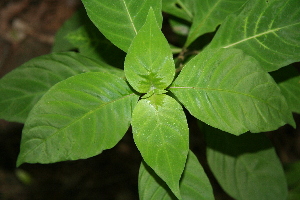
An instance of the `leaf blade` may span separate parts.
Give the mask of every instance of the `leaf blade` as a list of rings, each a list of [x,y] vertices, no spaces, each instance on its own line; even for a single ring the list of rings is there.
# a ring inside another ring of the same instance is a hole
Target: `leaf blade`
[[[146,99],[143,99],[139,101],[133,112],[132,119],[132,127],[134,140],[145,161],[167,184],[175,195],[180,199],[179,181],[184,168],[189,147],[188,146],[188,126],[181,106],[172,98],[164,94],[159,95],[154,95]]]
[[[208,49],[198,55],[187,64],[169,89],[189,111],[193,115],[200,120],[212,126],[233,134],[238,135],[250,130],[252,132],[258,132],[274,130],[286,123],[294,125],[294,121],[285,99],[277,85],[267,72],[260,68],[256,60],[246,55],[242,51],[235,49],[222,49],[214,50]]]
[[[144,1],[126,0],[117,0],[113,1],[99,0],[82,0],[85,7],[90,18],[96,26],[103,34],[107,38],[114,44],[122,50],[127,52],[132,40],[136,35],[138,31],[144,23],[149,9],[152,7],[155,12],[156,17],[160,25],[162,21],[161,10],[161,0],[148,0]]]
[[[21,144],[21,149],[17,163],[18,166],[24,162],[33,163],[48,163],[86,158],[99,154],[102,150],[112,148],[123,136],[130,125],[132,109],[138,100],[138,96],[134,94],[124,80],[113,75],[100,72],[91,72],[72,77],[53,86],[41,99],[32,110],[24,126]]]
[[[0,80],[0,118],[10,121],[24,123],[30,111],[35,104],[47,90],[51,88],[55,84],[71,76],[82,73],[92,71],[101,71],[115,74],[120,76],[124,76],[122,70],[117,69],[100,62],[96,62],[92,60],[73,52],[68,52],[66,53],[54,53],[38,57],[31,60],[9,73]]]
[[[125,65],[124,69],[126,77],[128,81],[135,90],[141,93],[147,93],[155,89],[164,89],[171,84],[174,77],[175,71],[175,67],[170,47],[167,41],[161,31],[156,21],[154,13],[152,9],[150,9],[148,14],[147,19],[144,25],[140,30],[137,35],[134,39],[128,51],[128,53],[125,59]]]
[[[218,31],[210,46],[213,48],[237,48],[242,50],[247,54],[257,59],[266,71],[273,71],[292,63],[300,60],[300,55],[295,52],[300,52],[300,35],[295,33],[300,29],[300,4],[298,0],[278,1],[279,0],[269,1],[260,0],[258,1],[248,1],[243,10],[239,13],[233,14],[226,19]]]

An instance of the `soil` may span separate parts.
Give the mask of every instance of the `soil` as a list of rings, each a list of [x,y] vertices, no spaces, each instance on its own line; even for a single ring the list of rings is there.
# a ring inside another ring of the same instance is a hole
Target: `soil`
[[[44,165],[38,164],[24,164],[19,168],[14,167],[19,150],[20,141],[23,125],[0,120],[0,199],[7,200],[39,200],[56,199],[91,200],[95,199],[110,200],[133,200],[138,199],[138,173],[141,157],[134,144],[130,130],[125,136],[114,148],[105,151],[99,155],[85,160],[71,161]],[[0,0],[0,78],[15,68],[32,58],[49,53],[53,43],[55,33],[61,26],[81,5],[80,0]],[[288,126],[284,126],[274,133],[267,133],[276,148],[282,163],[287,163],[299,160],[300,156],[300,136],[299,128],[295,130]],[[196,125],[196,120],[191,118],[190,128],[191,132],[191,147],[205,168],[215,190],[216,199],[232,199],[224,193],[208,168],[205,157],[205,144],[202,136],[194,133],[199,131]],[[300,118],[297,114],[296,118],[299,125]]]

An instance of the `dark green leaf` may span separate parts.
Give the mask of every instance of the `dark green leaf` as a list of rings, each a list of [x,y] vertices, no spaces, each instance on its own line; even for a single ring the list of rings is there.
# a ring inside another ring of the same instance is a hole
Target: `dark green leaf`
[[[92,24],[87,16],[87,15],[84,9],[82,9],[84,8],[80,9],[69,19],[68,19],[58,31],[55,36],[55,40],[52,48],[52,52],[58,52],[69,51],[77,48],[76,47],[66,39],[66,37],[70,32],[74,31],[80,27],[81,26],[87,23],[91,23]]]
[[[180,190],[183,200],[213,200],[214,198],[212,188],[208,179],[202,167],[193,153],[189,151],[186,164],[185,169],[181,178],[180,183]],[[155,173],[148,165],[143,162],[141,165],[139,173],[139,193],[140,199],[147,200],[162,200],[177,199],[171,192],[170,190],[163,180],[158,177]]]
[[[239,9],[247,0],[236,0],[232,1],[224,0],[204,0],[200,1],[198,0],[196,5],[197,7],[194,18],[193,19],[192,24],[185,46],[189,46],[192,42],[200,36],[206,33],[215,31],[215,30],[219,24],[220,25],[229,14]]]
[[[67,53],[54,53],[38,57],[31,60],[9,73],[0,80],[0,118],[10,121],[24,123],[27,117],[29,112],[42,95],[55,84],[71,76],[90,71],[101,71],[111,73],[120,76],[124,76],[123,72],[106,64],[98,62],[97,63],[85,57],[73,52]]]
[[[244,200],[282,200],[287,198],[287,185],[282,166],[276,154],[275,150],[264,134],[257,134],[247,133],[240,136],[235,136],[210,127],[206,130],[207,146],[207,157],[210,168],[218,181],[224,190],[235,199]]]
[[[284,1],[280,0],[250,0],[244,7],[242,12],[229,16],[221,26],[211,44],[211,48],[237,48],[242,50],[247,54],[252,56],[259,61],[262,67],[267,71],[273,71],[296,61],[300,61],[300,36],[299,32],[300,28],[300,0],[288,0]]]
[[[289,163],[284,165],[285,172],[287,180],[289,191],[288,200],[298,200],[300,197],[300,161],[292,163]]]
[[[161,0],[145,0],[141,1],[131,0],[115,0],[111,1],[105,0],[82,0],[83,3],[87,11],[88,15],[93,22],[106,38],[108,38],[111,42],[124,51],[127,52],[128,49],[133,39],[136,35],[139,30],[145,22],[148,11],[152,7],[159,25],[161,26],[162,21],[161,8]]]
[[[21,143],[21,148],[17,163],[18,166],[24,162],[31,163],[50,163],[68,160],[73,160],[86,158],[94,156],[106,149],[112,148],[124,135],[130,124],[132,111],[139,97],[134,94],[124,80],[108,73],[98,72],[90,72],[75,76],[60,82],[51,88],[40,100],[31,111],[24,128]]]
[[[188,21],[192,21],[194,15],[194,11],[195,11],[197,7],[196,6],[198,0],[162,0],[162,8],[164,12],[171,14],[177,17]]]
[[[145,161],[155,172],[159,177],[165,181],[177,198],[180,198],[179,181],[185,165],[189,148],[188,141],[188,128],[184,112],[183,112],[182,108],[178,102],[172,98],[164,94],[159,95],[153,95],[147,99],[140,100],[133,111],[132,122],[133,136],[135,142]]]
[[[128,81],[135,90],[141,93],[147,93],[156,89],[164,89],[170,85],[173,80],[175,72],[175,67],[170,47],[167,41],[161,31],[155,19],[154,12],[150,8],[149,14],[146,21],[144,25],[140,30],[137,35],[134,39],[128,51],[128,53],[125,59],[125,65],[124,69],[126,77]]]
[[[124,65],[125,53],[115,46],[100,33],[98,29],[90,22],[79,28],[75,31],[69,33],[66,37],[79,51],[82,55],[98,60],[103,61],[113,66],[123,68]]]
[[[202,121],[212,126],[236,135],[241,134],[249,130],[252,132],[260,132],[273,130],[287,123],[294,125],[294,120],[284,97],[279,88],[270,75],[261,68],[255,59],[244,54],[241,50],[233,49],[219,49],[217,50],[212,49],[204,51],[188,62],[173,84],[171,85],[170,90],[189,111],[193,115]]]
[[[271,73],[271,74],[275,80],[278,84],[282,92],[282,93],[285,97],[289,106],[292,111],[300,114],[300,75],[298,71],[292,66],[287,66]]]

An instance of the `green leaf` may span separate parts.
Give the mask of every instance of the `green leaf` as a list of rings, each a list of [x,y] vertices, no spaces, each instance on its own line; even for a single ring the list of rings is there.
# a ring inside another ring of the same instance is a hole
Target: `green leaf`
[[[214,198],[212,188],[210,184],[209,180],[206,175],[196,156],[190,151],[189,152],[185,168],[182,176],[180,182],[180,190],[182,199],[187,200],[213,200]],[[139,195],[140,199],[147,200],[159,200],[161,199],[166,200],[173,199],[177,199],[171,192],[170,190],[163,180],[159,178],[151,168],[144,162],[142,162],[139,172]]]
[[[284,168],[289,190],[288,199],[289,200],[298,200],[300,197],[300,161],[297,161],[297,162],[285,164],[284,167]]]
[[[179,182],[182,173],[184,169],[189,148],[188,133],[188,128],[184,112],[183,112],[182,108],[178,102],[172,98],[164,94],[159,95],[153,95],[147,99],[140,100],[133,111],[132,120],[132,127],[134,140],[146,163],[154,170],[157,175],[165,181],[175,195],[180,199]]]
[[[208,163],[214,175],[224,190],[235,199],[244,200],[282,200],[287,198],[287,185],[283,169],[274,149],[264,134],[255,134],[247,133],[240,136],[235,136],[210,127],[206,130],[207,154]]]
[[[66,37],[74,46],[78,48],[79,52],[83,55],[93,59],[103,61],[113,66],[123,68],[125,56],[125,53],[115,46],[108,40],[103,36],[101,32],[90,22],[82,26],[76,30],[68,34]]]
[[[215,31],[218,25],[220,25],[228,15],[237,10],[248,0],[237,0],[233,1],[223,0],[203,0],[201,1],[197,1],[197,8],[195,12],[195,16],[194,16],[188,37],[185,45],[186,47],[188,46],[195,40],[200,36],[206,33]]]
[[[300,29],[300,0],[288,0],[284,1],[280,0],[250,0],[244,7],[242,12],[229,16],[222,24],[211,44],[210,47],[215,48],[237,48],[242,50],[247,54],[252,56],[259,61],[261,66],[267,71],[273,71],[296,61],[300,61],[300,34],[298,33]]]
[[[285,97],[289,106],[292,111],[300,114],[300,75],[298,71],[292,66],[287,66],[271,73],[271,74],[280,87],[282,93]]]
[[[24,123],[27,117],[29,112],[42,95],[55,84],[69,77],[82,73],[92,71],[101,71],[111,73],[120,76],[125,76],[121,70],[111,67],[103,63],[93,61],[85,57],[73,52],[66,53],[54,53],[38,57],[31,60],[9,73],[0,80],[0,118],[10,121]]]
[[[196,11],[197,0],[162,0],[162,10],[165,12],[187,21],[192,21],[192,18],[193,20],[195,9]]]
[[[25,162],[30,163],[50,163],[68,160],[82,159],[94,156],[106,149],[112,148],[124,135],[130,124],[132,111],[139,97],[134,94],[124,80],[111,74],[100,72],[90,72],[71,77],[53,86],[41,99],[32,110],[25,124],[21,142],[21,148],[17,163],[18,166]]]
[[[80,27],[81,26],[87,23],[91,23],[92,24],[85,11],[84,8],[80,8],[70,19],[68,19],[58,31],[55,36],[55,40],[52,48],[52,52],[58,52],[69,51],[77,48],[76,47],[66,39],[66,37],[70,32],[74,31]]]
[[[270,75],[261,68],[255,59],[244,54],[241,50],[233,49],[212,49],[205,50],[188,62],[173,84],[171,85],[170,90],[178,99],[188,109],[190,113],[200,120],[212,126],[236,135],[241,134],[249,130],[252,132],[260,132],[274,130],[286,123],[295,125],[293,118],[285,99],[279,88]]]
[[[139,30],[145,22],[148,11],[152,7],[159,25],[161,26],[162,21],[161,6],[161,0],[145,0],[141,1],[131,0],[115,0],[111,1],[103,0],[82,0],[85,7],[90,18],[96,26],[103,34],[107,38],[114,44],[121,49],[126,53],[133,39],[136,35]]]
[[[125,65],[124,69],[126,77],[131,86],[137,91],[141,93],[147,93],[155,89],[164,89],[170,85],[173,80],[175,72],[175,67],[171,50],[169,45],[167,41],[161,31],[155,19],[154,12],[150,9],[147,19],[144,25],[140,30],[137,35],[134,39],[128,51],[128,53],[125,59]]]

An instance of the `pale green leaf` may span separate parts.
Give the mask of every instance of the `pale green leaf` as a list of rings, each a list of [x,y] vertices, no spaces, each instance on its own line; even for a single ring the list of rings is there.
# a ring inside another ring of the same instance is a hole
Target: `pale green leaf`
[[[132,117],[132,127],[134,140],[145,161],[155,172],[159,177],[165,181],[177,198],[180,198],[179,181],[185,165],[189,148],[188,133],[189,133],[185,115],[179,103],[172,98],[164,94],[159,95],[153,95],[147,99],[140,100],[134,109]]]
[[[117,67],[123,68],[124,65],[125,53],[118,48],[102,35],[102,33],[90,22],[82,26],[76,30],[68,34],[66,37],[70,42],[72,44],[79,50],[80,54],[96,60],[104,61],[104,62]]]
[[[82,0],[85,7],[90,18],[96,26],[103,34],[107,38],[115,45],[127,53],[127,51],[133,39],[136,35],[139,30],[145,22],[148,11],[152,7],[159,25],[160,27],[162,23],[161,4],[161,0],[145,0],[141,1],[131,0],[115,0],[111,1],[105,0]]]
[[[185,45],[186,47],[188,46],[195,40],[200,36],[206,33],[215,31],[218,25],[220,25],[228,15],[237,10],[248,0],[233,0],[235,1],[229,0],[198,0],[196,5],[197,7],[194,18],[193,19],[189,34]]]
[[[210,46],[213,48],[237,48],[242,50],[247,54],[252,56],[259,61],[261,66],[267,71],[273,71],[289,64],[300,60],[300,36],[299,32],[300,28],[300,0],[288,0],[284,1],[280,0],[250,0],[244,7],[243,11],[229,16],[222,24]]]
[[[214,198],[212,188],[210,184],[209,180],[206,175],[196,156],[190,151],[189,152],[185,168],[182,176],[180,182],[180,189],[181,195],[183,200],[213,200]],[[148,165],[143,162],[140,167],[139,176],[139,193],[140,199],[145,200],[164,200],[177,199],[171,192],[170,190],[163,180],[158,177],[155,173]]]
[[[194,13],[196,9],[196,5],[198,0],[162,0],[162,8],[164,12],[168,13],[177,17],[183,19],[187,21],[192,21],[193,17],[194,17]]]
[[[282,93],[285,97],[290,108],[292,112],[295,112],[300,114],[300,75],[298,71],[292,66],[287,66],[271,73],[271,74],[275,80],[278,84],[282,92]]]
[[[137,91],[141,93],[147,93],[155,89],[164,89],[170,85],[173,80],[175,72],[175,67],[170,47],[167,41],[161,31],[157,23],[152,9],[150,9],[147,19],[144,25],[140,30],[137,35],[134,39],[128,51],[128,53],[125,59],[125,65],[124,69],[126,77],[131,86]]]
[[[27,62],[4,76],[0,81],[0,118],[10,121],[24,123],[27,117],[29,112],[42,95],[55,84],[69,77],[82,73],[92,71],[101,71],[115,74],[119,76],[124,76],[123,71],[109,66],[106,64],[100,62],[96,62],[78,54],[73,52],[69,52],[67,53],[53,53],[35,58]]]
[[[134,94],[124,80],[111,74],[100,72],[90,72],[71,77],[57,84],[50,89],[33,108],[25,124],[22,137],[20,153],[17,162],[18,166],[24,162],[31,163],[50,163],[68,160],[82,159],[94,156],[106,149],[112,148],[123,136],[129,127],[133,108],[138,100],[138,96]]]
[[[217,50],[212,49],[205,50],[188,62],[173,84],[171,85],[170,90],[189,111],[193,115],[200,120],[212,126],[236,135],[241,134],[249,130],[252,132],[260,132],[273,130],[287,123],[294,125],[295,123],[285,99],[277,85],[270,75],[261,68],[255,59],[244,54],[241,50],[233,49],[219,49]]]
[[[287,185],[283,169],[275,151],[267,137],[262,134],[257,134],[247,133],[240,136],[235,136],[210,127],[206,130],[207,153],[207,157],[208,163],[214,175],[223,189],[231,196],[235,199],[242,200],[283,200],[287,198]]]

